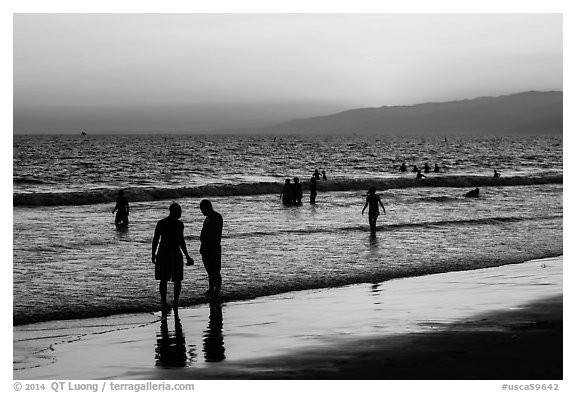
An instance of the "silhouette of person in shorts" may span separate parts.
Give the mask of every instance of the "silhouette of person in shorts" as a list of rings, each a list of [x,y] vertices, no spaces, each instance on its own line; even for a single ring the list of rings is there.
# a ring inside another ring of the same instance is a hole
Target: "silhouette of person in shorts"
[[[176,203],[172,203],[169,208],[169,216],[158,221],[155,230],[152,245],[152,261],[155,265],[155,279],[160,281],[160,291],[162,306],[163,310],[167,308],[166,295],[167,297],[167,282],[171,280],[174,284],[174,300],[173,307],[177,311],[183,276],[183,252],[187,260],[187,265],[190,266],[195,263],[188,253],[184,238],[184,225],[180,219],[182,212],[180,205]]]

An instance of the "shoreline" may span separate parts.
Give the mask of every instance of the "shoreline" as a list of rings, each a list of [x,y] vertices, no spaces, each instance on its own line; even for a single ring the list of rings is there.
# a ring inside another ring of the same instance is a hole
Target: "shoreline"
[[[257,288],[251,288],[251,292],[247,294],[247,288],[226,289],[221,296],[221,301],[227,303],[248,301],[266,297],[281,296],[292,293],[338,289],[359,285],[365,285],[382,284],[399,280],[412,279],[437,275],[479,270],[509,266],[537,261],[564,257],[562,253],[550,255],[544,252],[545,255],[527,259],[523,255],[512,258],[504,262],[488,260],[474,262],[476,266],[463,266],[456,270],[449,266],[443,267],[432,266],[425,269],[419,268],[400,270],[396,272],[386,272],[375,274],[368,273],[357,275],[353,278],[347,277],[336,278],[327,285],[327,281],[322,279],[285,283],[281,285],[275,284],[273,288],[264,286]],[[96,309],[87,310],[83,313],[77,310],[71,314],[69,310],[61,310],[32,317],[13,314],[13,327],[23,327],[40,323],[47,323],[63,321],[77,321],[120,317],[127,314],[151,314],[160,312],[160,304],[154,291],[148,294],[151,303],[146,307],[125,305],[122,309],[118,309],[116,305],[110,309],[108,304]],[[181,307],[200,307],[209,305],[210,299],[204,296],[201,289],[192,285],[193,290],[187,282],[187,293],[180,298]]]
[[[14,328],[14,378],[19,379],[376,379],[561,379],[563,318],[562,257],[471,271],[462,271],[390,281],[378,284],[292,293],[244,301],[181,309],[177,320],[172,312],[163,325],[158,314],[139,314],[95,319],[91,321],[65,321]],[[30,352],[34,343],[46,346],[53,335],[59,339],[43,351]]]

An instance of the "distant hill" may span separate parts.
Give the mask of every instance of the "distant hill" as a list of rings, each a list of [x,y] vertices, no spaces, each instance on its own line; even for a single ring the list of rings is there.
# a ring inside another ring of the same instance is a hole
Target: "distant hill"
[[[427,103],[408,106],[388,106],[350,110],[326,116],[294,120],[271,127],[258,130],[258,132],[277,134],[353,134],[416,135],[487,134],[561,134],[563,127],[563,93],[558,91],[544,92],[529,91],[521,93],[496,97],[484,97],[466,100],[437,103]]]

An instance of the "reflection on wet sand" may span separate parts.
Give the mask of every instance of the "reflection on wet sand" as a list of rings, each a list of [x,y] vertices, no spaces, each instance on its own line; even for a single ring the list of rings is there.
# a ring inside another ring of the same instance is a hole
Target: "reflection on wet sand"
[[[178,368],[189,367],[198,362],[195,345],[187,345],[184,334],[181,320],[176,309],[173,316],[168,312],[163,312],[160,327],[160,331],[156,333],[156,353],[155,358],[157,367],[170,368]],[[207,328],[203,332],[202,337],[204,357],[204,362],[218,362],[222,361],[226,358],[225,353],[223,330],[223,323],[222,304],[220,299],[216,298],[210,301],[210,311]],[[173,320],[174,329],[170,331],[171,320]]]
[[[210,313],[208,326],[203,335],[203,345],[205,362],[218,362],[225,359],[224,339],[222,334],[223,324],[222,305],[220,299],[213,299],[210,303]]]
[[[371,352],[376,339],[383,344],[382,351],[395,350],[413,338],[428,334],[439,334],[455,327],[454,334],[464,333],[469,321],[477,320],[479,325],[471,324],[470,328],[500,334],[497,325],[494,331],[483,318],[495,312],[524,309],[528,303],[556,297],[557,308],[561,306],[563,261],[562,257],[492,268],[437,274],[322,290],[303,291],[247,301],[220,304],[204,305],[180,310],[182,328],[177,325],[170,314],[161,326],[155,315],[144,314],[126,315],[104,319],[44,323],[15,330],[14,355],[30,364],[25,357],[32,357],[30,339],[36,347],[53,341],[56,333],[60,343],[50,347],[50,356],[54,361],[44,365],[32,364],[14,371],[14,380],[103,379],[218,379],[281,376],[293,379],[299,375],[313,376],[313,367],[302,374],[292,373],[312,364],[326,376],[330,373],[327,364],[346,359],[357,365],[357,370],[383,370],[363,357],[356,358],[350,353],[358,339],[368,344]],[[157,345],[157,368],[153,364],[151,352]],[[222,359],[225,351],[225,361],[209,362],[204,359]],[[226,318],[226,325],[222,327],[220,311]],[[410,363],[411,355],[405,358],[403,352],[398,355]],[[302,355],[310,355],[308,364]],[[455,353],[450,343],[450,357]],[[280,374],[268,373],[272,368]],[[520,316],[522,323],[530,320]],[[385,356],[386,352],[378,352],[379,356]],[[171,349],[171,338],[176,346]],[[373,376],[382,377],[381,372]]]
[[[156,366],[161,367],[168,367],[172,368],[185,367],[189,367],[193,362],[196,357],[194,346],[190,346],[190,349],[187,349],[181,321],[177,313],[174,316],[174,330],[170,331],[168,321],[168,315],[164,314],[161,321],[160,330],[157,334],[156,347]]]

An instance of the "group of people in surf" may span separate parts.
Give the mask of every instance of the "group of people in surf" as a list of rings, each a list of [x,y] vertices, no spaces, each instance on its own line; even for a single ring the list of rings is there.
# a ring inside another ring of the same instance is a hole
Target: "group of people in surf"
[[[437,173],[440,173],[440,168],[437,163],[434,164],[434,168],[431,168],[427,162],[426,162],[422,168],[420,168],[416,165],[412,165],[412,172],[416,173],[416,179],[422,179],[427,177],[421,172],[428,173],[432,172]],[[404,161],[400,166],[399,169],[400,172],[407,172],[408,169]],[[493,177],[496,178],[500,178],[501,174],[496,170],[494,170]]]
[[[155,279],[160,281],[160,291],[163,310],[166,306],[167,281],[174,281],[174,308],[177,308],[183,274],[183,252],[189,266],[193,265],[194,261],[188,253],[183,235],[184,225],[180,220],[182,209],[176,202],[169,207],[170,215],[157,223],[152,244],[152,261],[155,266]],[[204,222],[200,238],[201,243],[200,252],[209,280],[209,288],[206,295],[217,295],[220,291],[222,282],[221,271],[221,248],[220,243],[222,234],[223,222],[222,216],[214,210],[210,201],[205,199],[200,202],[200,209],[206,218]],[[368,190],[362,216],[368,207],[368,218],[371,232],[376,232],[376,223],[380,213],[380,207],[386,212],[380,196],[376,193],[376,189],[373,185]],[[287,178],[280,197],[285,205],[302,205],[302,186],[296,176],[293,183]],[[112,213],[116,215],[115,220],[116,226],[124,226],[128,225],[129,202],[121,189]],[[327,180],[326,172],[315,170],[310,180],[310,203],[315,204],[317,180]],[[467,197],[478,197],[480,192],[479,187],[463,195]],[[500,178],[501,174],[495,169],[492,177]],[[426,162],[423,170],[430,169]],[[434,171],[438,168],[436,164]]]
[[[298,177],[294,177],[292,184],[290,179],[286,179],[284,185],[280,194],[280,198],[285,206],[295,205],[301,205],[303,196],[302,185]],[[321,174],[316,168],[310,180],[310,204],[316,204],[317,188],[317,181],[321,179],[323,180],[327,180],[326,172],[322,169]]]
[[[376,187],[370,187],[367,194],[366,202],[362,211],[362,216],[367,208],[368,208],[368,218],[371,232],[376,232],[376,224],[379,214],[379,206],[381,206],[384,214],[386,212],[380,197],[376,192]],[[471,198],[478,198],[480,195],[480,190],[477,186],[476,188],[464,194],[464,197]],[[501,173],[494,169],[493,176],[495,178],[501,178]],[[439,172],[439,166],[436,164],[433,172]],[[430,168],[426,162],[424,169],[430,171]],[[420,176],[421,170],[414,166],[414,168]],[[402,166],[406,170],[404,162],[400,167],[402,172]]]
[[[469,191],[463,195],[466,197],[469,198],[475,198],[479,197],[480,193],[480,191],[478,187],[477,187],[473,190]],[[493,174],[493,178],[499,178],[501,177],[501,173],[500,173],[496,170],[494,170]]]
[[[427,161],[421,169],[417,165],[413,165],[411,171],[416,174],[416,178],[419,179],[426,178],[426,176],[422,174],[422,170],[425,173],[429,173],[431,172],[438,173],[440,172],[440,168],[437,163],[434,166],[434,168],[430,167]],[[409,170],[408,169],[405,162],[404,162],[400,165],[399,170],[401,172],[406,172]]]

